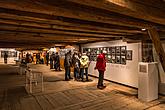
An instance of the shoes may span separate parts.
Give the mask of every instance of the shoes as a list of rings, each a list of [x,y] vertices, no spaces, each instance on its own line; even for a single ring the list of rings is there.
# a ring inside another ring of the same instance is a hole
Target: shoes
[[[65,81],[69,81],[69,79],[65,79]]]
[[[73,79],[71,76],[69,79]]]
[[[107,87],[105,86],[99,86],[98,84],[97,88],[99,89],[103,89]]]

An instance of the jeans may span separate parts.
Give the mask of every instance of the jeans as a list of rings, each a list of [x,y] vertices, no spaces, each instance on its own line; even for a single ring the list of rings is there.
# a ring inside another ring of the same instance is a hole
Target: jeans
[[[74,68],[74,76],[76,80],[79,76],[79,68]]]
[[[104,73],[104,71],[98,70],[99,71],[99,75],[98,86],[103,86]]]
[[[65,80],[67,80],[71,78],[70,73],[70,67],[65,67]]]
[[[82,81],[84,78],[84,71],[85,69],[86,80],[88,80],[88,68],[80,68],[81,75]]]

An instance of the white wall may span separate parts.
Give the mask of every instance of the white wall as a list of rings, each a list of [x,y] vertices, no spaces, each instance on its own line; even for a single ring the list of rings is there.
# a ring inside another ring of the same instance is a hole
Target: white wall
[[[132,60],[128,60],[126,61],[126,65],[118,64],[107,63],[105,74],[105,77],[103,78],[120,83],[134,87],[138,88],[138,62],[141,61],[141,44],[139,43],[134,43],[128,44],[125,42],[123,42],[120,40],[116,41],[102,42],[86,44],[82,45],[82,49],[85,48],[105,47],[120,46],[126,46],[127,50],[133,50],[133,53]],[[97,70],[94,70],[95,64],[97,62],[92,61],[90,64],[89,69],[89,74],[93,75],[98,76],[98,74]]]

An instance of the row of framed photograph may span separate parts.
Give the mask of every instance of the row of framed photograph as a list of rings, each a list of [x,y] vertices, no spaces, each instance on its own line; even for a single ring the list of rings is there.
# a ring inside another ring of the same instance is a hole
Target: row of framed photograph
[[[90,53],[90,55],[96,55],[100,54],[101,50],[106,54],[111,54],[122,55],[126,55],[126,46],[116,46],[114,47],[108,47],[94,48],[83,48],[83,53]]]
[[[115,46],[113,47],[109,47],[93,48],[83,48],[83,53],[87,53],[88,57],[89,57],[90,61],[96,61],[97,59],[97,57],[100,53],[102,49],[103,53],[105,53],[107,63],[122,64],[126,64],[126,60],[132,60],[132,50],[126,50],[126,46]]]

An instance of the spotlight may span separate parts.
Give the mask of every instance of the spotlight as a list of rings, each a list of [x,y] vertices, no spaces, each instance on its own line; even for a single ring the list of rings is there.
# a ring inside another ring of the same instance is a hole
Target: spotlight
[[[140,30],[144,31],[147,29],[144,28]]]

